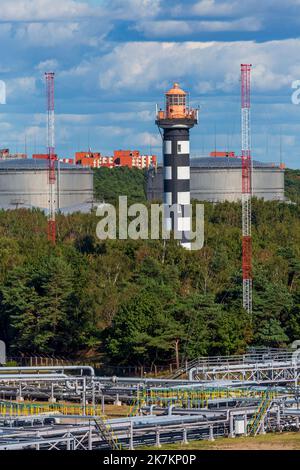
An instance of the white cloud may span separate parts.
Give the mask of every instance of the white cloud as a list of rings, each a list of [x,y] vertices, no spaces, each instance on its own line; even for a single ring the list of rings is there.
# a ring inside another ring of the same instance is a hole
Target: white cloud
[[[116,122],[138,121],[141,122],[148,122],[153,121],[154,117],[154,106],[153,108],[153,113],[149,110],[140,111],[132,112],[109,112],[104,115],[111,121]]]
[[[132,132],[128,137],[123,140],[123,145],[126,145],[132,148],[133,147],[143,146],[146,147],[150,146],[156,148],[156,147],[161,148],[162,142],[161,138],[157,131],[156,133],[145,132],[135,133],[133,130]]]
[[[108,125],[109,126],[94,126],[93,129],[93,133],[99,136],[112,137],[118,137],[126,135],[132,132],[132,129],[123,127],[116,126],[112,126]]]
[[[87,115],[75,114],[56,114],[56,119],[58,123],[71,124],[76,124],[74,125],[81,124],[88,124],[91,120],[91,116]]]
[[[54,71],[58,69],[59,65],[57,60],[55,59],[48,59],[50,60],[43,61],[38,64],[35,68],[40,72],[43,73],[47,71]]]
[[[63,114],[56,113],[55,119],[57,124],[75,124],[73,125],[80,124],[87,124],[91,122],[94,116],[90,115],[76,114],[67,114],[61,113]],[[42,124],[46,122],[46,115],[42,113],[35,113],[30,119],[32,120],[34,124],[38,125]]]
[[[71,19],[93,16],[102,12],[100,8],[92,8],[85,2],[70,0],[13,0],[1,0],[1,22],[12,21],[45,21]]]
[[[140,111],[122,112],[124,111],[116,112],[104,112],[101,114],[74,114],[56,113],[56,121],[58,124],[79,125],[86,125],[90,127],[94,126],[95,123],[108,122],[114,123],[121,122],[119,123],[134,122],[152,122],[153,124],[155,113],[155,108],[153,104],[148,105],[150,109]],[[27,117],[36,125],[44,124],[46,119],[45,113],[36,113]],[[122,127],[114,126],[112,125],[110,129],[114,134],[118,134]],[[1,118],[4,115],[0,115]],[[101,127],[102,130],[105,127]],[[128,132],[127,128],[126,132]]]
[[[213,87],[212,83],[211,83],[208,81],[204,81],[200,80],[194,87],[195,91],[196,91],[201,94],[208,93],[212,92],[214,88]]]
[[[205,82],[205,89],[213,91],[221,90],[227,92],[237,89],[238,85],[241,63],[253,63],[253,83],[254,89],[267,91],[278,90],[290,86],[291,81],[295,78],[295,65],[300,47],[300,39],[290,39],[290,40],[256,43],[252,41],[238,42],[205,42],[165,43],[149,42],[129,43],[119,44],[109,53],[102,57],[83,62],[74,70],[69,71],[65,75],[72,75],[77,72],[84,79],[84,75],[98,75],[100,88],[108,92],[124,92],[124,90],[134,93],[149,90],[162,91],[162,87],[174,80],[180,80],[183,86],[195,86],[196,91],[200,89],[201,83]]]
[[[261,29],[262,25],[260,20],[254,17],[249,17],[231,21],[179,21],[174,20],[148,21],[142,21],[136,25],[135,29],[143,33],[145,37],[154,38],[166,38],[170,36],[177,37],[181,36],[194,35],[198,33],[209,32],[243,31],[257,31]]]
[[[14,79],[10,79],[6,81],[7,88],[7,92],[8,102],[10,97],[15,98],[15,97],[19,97],[23,95],[32,95],[36,93],[36,79],[33,77],[21,77]]]
[[[153,17],[159,14],[161,10],[161,0],[109,0],[105,3],[107,4],[106,8],[110,11],[111,16],[116,19],[131,19],[136,20],[136,19]]]
[[[3,132],[7,132],[9,131],[10,133],[13,127],[12,124],[8,122],[2,122],[4,121],[0,122],[0,133]],[[1,137],[1,133],[0,135]]]
[[[175,80],[191,93],[191,104],[201,104],[201,125],[193,131],[194,147],[203,148],[199,135],[206,126],[208,131],[206,147],[210,150],[213,143],[213,123],[217,122],[218,141],[226,147],[227,129],[236,147],[240,147],[239,129],[240,125],[240,62],[253,62],[253,139],[258,151],[265,146],[264,130],[268,128],[270,139],[277,142],[280,123],[283,147],[296,152],[300,143],[298,119],[300,107],[290,103],[291,82],[300,78],[298,55],[300,39],[262,42],[249,41],[215,42],[167,42],[169,38],[198,38],[200,33],[270,30],[281,19],[288,25],[287,17],[292,19],[291,35],[296,31],[300,0],[287,0],[283,6],[282,0],[188,0],[95,0],[0,0],[0,36],[2,55],[0,62],[1,79],[6,79],[8,87],[8,102],[14,106],[1,107],[1,111],[9,111],[9,116],[0,115],[2,141],[18,141],[20,146],[26,132],[29,147],[37,138],[44,147],[46,123],[43,72],[50,69],[57,72],[57,109],[65,114],[57,114],[57,144],[60,150],[65,142],[65,153],[77,146],[76,140],[86,141],[89,128],[91,144],[102,150],[107,147],[132,146],[161,147],[160,137],[154,127],[154,102],[163,103],[163,94]],[[137,33],[127,28],[134,28],[152,42],[129,42]],[[103,40],[113,28],[112,41]],[[205,38],[218,37],[222,35],[206,34]],[[259,34],[259,39],[265,39],[267,35]],[[274,37],[280,29],[274,28]],[[129,41],[123,42],[126,33]]]
[[[27,140],[27,142],[34,139],[40,138],[41,136],[44,137],[45,135],[45,133],[46,119],[44,115],[44,127],[34,126],[30,126],[25,129],[22,135],[20,135],[19,139],[20,141],[25,140],[25,136]]]
[[[104,20],[110,19],[133,19],[146,18],[156,16],[161,10],[161,0],[110,0],[104,1],[91,5],[85,0],[13,0],[1,0],[1,13],[0,22],[40,22],[77,20],[81,19],[98,17]],[[103,21],[102,27],[105,25]]]
[[[229,0],[224,1],[208,0],[200,0],[193,6],[192,11],[195,15],[208,16],[212,15],[215,16],[219,16],[232,15],[239,7],[240,2]]]
[[[90,46],[96,46],[98,41],[96,36],[84,33],[85,28],[83,24],[79,22],[64,22],[60,23],[50,22],[42,23],[44,22],[32,22],[28,23],[24,23],[17,28],[15,35],[15,40],[25,42],[30,46],[42,46],[51,47],[59,45],[69,46],[73,46],[77,44],[84,44]]]
[[[294,22],[299,12],[300,0],[285,0],[284,4],[281,0],[249,0],[245,1],[237,0],[198,0],[192,5],[191,10],[193,17],[216,18],[238,18],[242,19],[247,16],[255,14],[256,18],[261,18],[267,27],[271,25],[274,18],[276,20],[281,19],[286,22],[290,21]],[[178,16],[184,16],[184,7],[178,11]]]

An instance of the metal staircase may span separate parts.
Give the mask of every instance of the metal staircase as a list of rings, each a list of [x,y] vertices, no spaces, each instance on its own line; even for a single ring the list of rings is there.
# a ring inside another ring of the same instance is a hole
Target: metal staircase
[[[264,421],[265,417],[269,410],[272,404],[273,399],[273,395],[271,392],[267,391],[264,395],[260,403],[256,412],[247,427],[247,431],[248,435],[256,436],[259,432],[261,428]]]
[[[136,416],[142,406],[146,403],[147,399],[147,393],[145,389],[141,390],[143,391],[138,390],[137,395],[132,404],[129,411],[128,416],[129,417],[131,417]]]
[[[137,398],[131,406],[128,414],[128,418],[129,417],[137,416],[136,415],[139,409],[139,406],[140,404],[138,399]]]
[[[117,439],[117,438],[114,433],[110,426],[106,424],[104,420],[100,418],[97,418],[93,421],[95,421],[95,426],[96,430],[98,433],[107,444],[111,450],[121,450],[122,448]]]
[[[189,370],[193,367],[197,366],[204,358],[197,358],[195,359],[190,361],[180,367],[173,372],[168,378],[171,379],[175,380],[181,378],[183,377],[181,376],[186,376]]]

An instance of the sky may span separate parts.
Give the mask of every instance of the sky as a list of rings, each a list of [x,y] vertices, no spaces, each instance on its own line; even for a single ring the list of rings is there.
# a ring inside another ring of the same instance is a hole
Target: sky
[[[46,152],[46,108],[44,72],[55,71],[56,148],[60,157],[71,158],[75,151],[91,149],[110,156],[115,149],[139,149],[143,154],[154,153],[161,157],[161,137],[155,125],[155,104],[163,105],[164,93],[176,81],[189,93],[191,106],[200,106],[200,122],[191,132],[191,155],[195,157],[209,154],[215,147],[220,151],[234,151],[240,156],[240,63],[252,63],[252,108],[251,112],[253,157],[261,161],[279,163],[281,158],[290,168],[300,168],[300,106],[292,103],[292,83],[300,78],[300,0],[104,0],[0,0],[0,80],[5,82],[7,90],[6,104],[0,105],[0,148],[9,147],[12,152],[23,152],[26,144],[28,153]]]

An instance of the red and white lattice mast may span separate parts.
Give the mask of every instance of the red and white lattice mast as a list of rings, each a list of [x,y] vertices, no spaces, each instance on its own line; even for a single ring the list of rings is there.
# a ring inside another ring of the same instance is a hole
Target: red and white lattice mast
[[[47,100],[47,139],[48,161],[48,172],[49,194],[49,202],[48,225],[48,240],[54,244],[56,243],[56,202],[55,198],[56,188],[56,182],[55,163],[56,159],[55,154],[55,125],[54,102],[54,84],[55,74],[52,72],[45,72]]]
[[[252,187],[252,171],[251,148],[250,110],[250,84],[251,64],[241,64],[241,93],[242,149],[242,236],[242,261],[243,283],[243,307],[248,313],[252,314],[252,249],[251,226],[251,209]]]

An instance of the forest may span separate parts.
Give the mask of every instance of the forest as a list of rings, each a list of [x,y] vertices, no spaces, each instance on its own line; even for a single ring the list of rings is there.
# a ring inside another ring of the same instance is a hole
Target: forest
[[[49,246],[46,235],[47,219],[41,211],[20,209],[15,211],[0,212],[0,338],[6,342],[11,355],[26,354],[51,354],[74,358],[101,354],[106,363],[146,365],[179,362],[201,355],[242,353],[251,345],[281,347],[300,337],[300,201],[299,172],[288,170],[286,177],[287,196],[293,203],[253,201],[253,234],[254,278],[253,313],[250,317],[242,308],[241,251],[241,208],[239,203],[205,204],[205,242],[202,250],[189,252],[178,246],[176,242],[117,240],[97,240],[96,227],[99,220],[94,212],[89,214],[57,215],[57,246]],[[95,194],[99,200],[115,202],[118,194],[127,194],[130,201],[144,201],[145,174],[141,171],[120,168],[115,170],[95,169]]]

